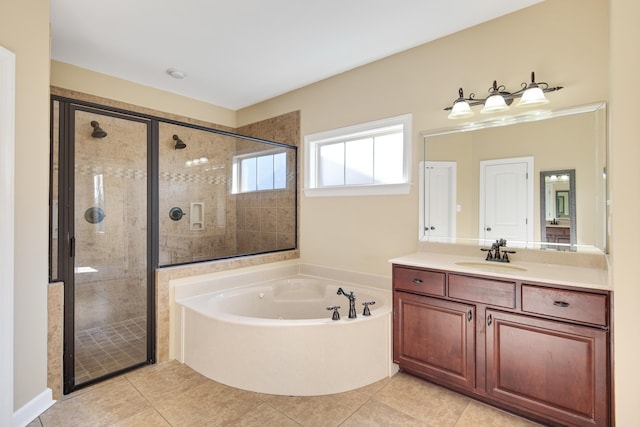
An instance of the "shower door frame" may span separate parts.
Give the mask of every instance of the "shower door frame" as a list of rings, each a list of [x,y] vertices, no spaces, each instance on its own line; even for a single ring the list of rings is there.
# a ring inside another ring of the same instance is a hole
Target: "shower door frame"
[[[51,112],[55,101],[59,103],[60,126],[59,131],[59,190],[58,195],[59,201],[58,276],[64,283],[63,360],[63,393],[67,394],[78,389],[115,376],[142,366],[155,363],[156,338],[155,273],[158,263],[158,223],[155,219],[158,213],[158,151],[153,148],[153,141],[157,140],[159,126],[157,122],[145,116],[94,104],[57,96],[51,96]],[[75,125],[75,111],[88,112],[146,124],[147,128],[147,236],[146,241],[147,259],[146,278],[147,356],[145,361],[104,375],[79,384],[75,384],[75,274],[74,270],[75,258]]]

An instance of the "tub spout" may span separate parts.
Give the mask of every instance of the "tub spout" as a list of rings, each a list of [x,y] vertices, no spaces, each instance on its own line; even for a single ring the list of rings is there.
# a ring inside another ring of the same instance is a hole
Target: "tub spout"
[[[357,317],[355,305],[355,296],[353,292],[349,292],[348,294],[340,287],[337,292],[337,295],[343,295],[349,299],[349,313],[348,318],[353,319]]]

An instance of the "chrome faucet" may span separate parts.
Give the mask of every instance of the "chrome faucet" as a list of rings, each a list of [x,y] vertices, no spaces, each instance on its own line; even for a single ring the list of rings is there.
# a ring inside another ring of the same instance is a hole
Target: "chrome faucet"
[[[356,299],[354,294],[352,291],[347,294],[344,290],[340,287],[337,292],[337,295],[343,295],[349,299],[349,311],[348,318],[352,319],[357,317],[356,312],[355,303],[355,299]]]

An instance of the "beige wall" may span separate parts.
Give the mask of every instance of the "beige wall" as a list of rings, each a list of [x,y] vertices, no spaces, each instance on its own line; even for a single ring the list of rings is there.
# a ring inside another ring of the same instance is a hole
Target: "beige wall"
[[[18,409],[46,390],[47,376],[47,350],[48,216],[49,123],[49,2],[45,0],[37,0],[29,2],[3,1],[0,14],[0,45],[16,53],[15,172],[14,320],[14,408]]]
[[[121,79],[74,66],[69,64],[57,61],[51,61],[51,85],[71,90],[148,108],[230,127],[236,127],[236,113],[228,109],[167,92],[161,91],[150,87],[137,84]]]
[[[638,123],[640,108],[637,102],[629,93],[640,72],[640,57],[638,50],[640,31],[637,21],[640,16],[640,3],[636,0],[611,0],[611,21],[610,92],[610,146],[612,217],[612,250],[614,287],[615,375],[615,392],[617,425],[622,426],[638,425],[640,418],[640,408],[638,404],[638,385],[640,381],[640,333],[636,324],[640,297],[640,287],[637,268],[639,256],[640,229],[637,225],[640,212],[640,169],[638,165],[640,158],[640,130]]]
[[[601,0],[566,0],[544,2],[527,9],[452,35],[239,111],[238,124],[248,123],[293,110],[301,109],[303,135],[366,121],[413,112],[413,135],[412,190],[408,196],[334,198],[307,198],[301,195],[301,256],[305,262],[378,274],[391,275],[387,259],[416,250],[418,235],[418,205],[417,164],[422,158],[422,142],[418,132],[452,125],[442,110],[456,98],[459,85],[481,96],[494,79],[514,90],[535,71],[538,80],[566,86],[564,90],[549,95],[554,108],[573,106],[607,99],[608,57],[608,4]],[[580,19],[576,19],[576,10],[580,10]]]

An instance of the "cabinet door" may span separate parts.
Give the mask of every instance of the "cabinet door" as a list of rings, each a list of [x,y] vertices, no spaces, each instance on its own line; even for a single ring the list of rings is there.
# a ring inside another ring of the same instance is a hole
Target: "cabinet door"
[[[487,310],[486,353],[487,391],[489,395],[532,412],[567,424],[581,426],[608,426],[608,379],[607,332],[601,329],[572,325],[560,322],[532,318],[524,316]]]
[[[475,306],[395,291],[394,296],[394,360],[402,368],[435,380],[441,380],[469,388],[475,388]]]

